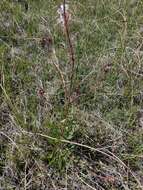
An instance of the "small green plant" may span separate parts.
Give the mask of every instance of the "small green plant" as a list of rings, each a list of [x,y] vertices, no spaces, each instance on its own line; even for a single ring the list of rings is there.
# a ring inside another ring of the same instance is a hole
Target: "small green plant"
[[[84,189],[142,189],[142,163],[143,145],[142,133],[143,79],[142,68],[143,64],[142,41],[143,30],[142,25],[142,16],[143,4],[141,0],[137,1],[93,0],[74,0],[70,1],[62,0],[36,1],[28,0],[0,0],[0,7],[0,189],[73,189],[77,188]]]

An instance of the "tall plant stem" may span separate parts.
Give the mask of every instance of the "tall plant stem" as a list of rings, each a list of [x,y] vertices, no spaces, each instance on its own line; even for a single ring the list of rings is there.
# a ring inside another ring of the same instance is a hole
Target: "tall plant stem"
[[[73,87],[74,74],[75,62],[74,49],[72,43],[70,34],[69,29],[68,20],[66,12],[66,5],[65,7],[66,3],[66,0],[63,1],[64,15],[64,28],[67,40],[68,46],[69,55],[70,59],[71,69],[70,81],[69,94],[69,100],[72,93]]]

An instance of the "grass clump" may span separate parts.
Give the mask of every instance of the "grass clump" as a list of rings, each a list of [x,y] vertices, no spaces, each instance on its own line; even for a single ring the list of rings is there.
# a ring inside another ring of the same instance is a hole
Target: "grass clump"
[[[143,189],[142,179],[143,139],[143,119],[142,108],[143,104],[142,79],[143,56],[142,51],[142,38],[143,32],[142,11],[143,5],[142,1],[124,1],[92,0],[67,2],[69,10],[64,9],[64,25],[61,25],[57,11],[63,1],[13,1],[1,0],[0,5],[0,189],[72,189],[138,189]]]

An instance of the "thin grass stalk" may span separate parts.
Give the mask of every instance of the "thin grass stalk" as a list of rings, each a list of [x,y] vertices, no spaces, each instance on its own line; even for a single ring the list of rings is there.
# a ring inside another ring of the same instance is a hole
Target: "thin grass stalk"
[[[65,7],[66,3],[66,0],[63,1],[64,19],[64,28],[67,40],[69,55],[69,56],[71,67],[70,83],[69,92],[69,100],[72,93],[73,87],[74,74],[75,62],[74,49],[72,43],[70,34],[69,29],[68,19],[66,13]]]

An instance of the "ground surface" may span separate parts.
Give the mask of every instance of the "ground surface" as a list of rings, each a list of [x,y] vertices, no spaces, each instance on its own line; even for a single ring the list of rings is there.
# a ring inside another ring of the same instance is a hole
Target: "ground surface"
[[[73,81],[71,82],[72,69],[68,41],[65,31],[59,22],[58,8],[62,2],[61,0],[22,0],[0,0],[0,7],[0,190],[72,190],[77,189],[86,190],[90,189],[105,190],[138,190],[143,189],[143,17],[142,13],[143,7],[143,0],[72,0],[67,2],[69,5],[70,19],[68,27],[74,52],[75,62]],[[66,99],[66,87],[68,91]]]

